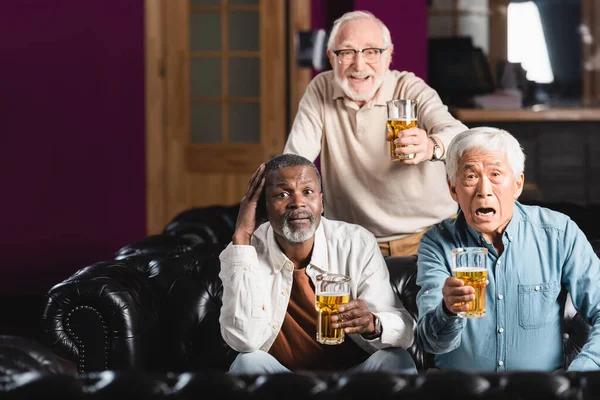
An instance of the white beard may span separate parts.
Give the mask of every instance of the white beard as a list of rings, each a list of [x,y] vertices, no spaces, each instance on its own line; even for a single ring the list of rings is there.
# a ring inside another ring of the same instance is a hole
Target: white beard
[[[314,236],[316,229],[316,221],[314,216],[311,216],[310,220],[311,224],[309,230],[305,232],[299,231],[294,231],[290,225],[289,221],[286,217],[283,222],[283,235],[288,242],[297,243],[302,243],[307,241]]]
[[[343,77],[345,78],[340,78],[337,73],[334,73],[335,77],[335,81],[337,85],[339,85],[342,90],[347,97],[355,101],[367,101],[371,100],[379,89],[383,81],[383,76],[380,76],[374,79],[373,86],[368,92],[364,93],[357,93],[351,89],[348,80],[348,76]]]

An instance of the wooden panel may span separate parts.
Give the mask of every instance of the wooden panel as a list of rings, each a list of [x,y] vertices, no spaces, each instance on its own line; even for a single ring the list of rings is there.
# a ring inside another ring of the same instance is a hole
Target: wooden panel
[[[164,4],[163,0],[145,0],[144,4],[145,22],[145,80],[146,172],[146,231],[148,235],[159,233],[162,229],[166,218],[167,206],[165,194],[166,193],[164,144],[165,140],[163,127],[164,123],[164,66],[163,19]]]
[[[210,206],[211,205],[231,205],[239,203],[245,193],[246,187],[252,173],[236,174],[230,174],[217,173],[213,174],[196,174],[192,176],[195,183],[191,189],[192,193],[191,196],[194,200],[196,205]]]
[[[288,28],[289,44],[289,59],[288,63],[289,67],[289,116],[287,129],[290,130],[298,109],[298,105],[312,77],[312,69],[310,68],[297,66],[297,36],[298,32],[311,30],[311,2],[303,0],[290,0],[289,13],[288,18],[290,22]]]
[[[166,178],[168,183],[166,192],[167,202],[167,213],[169,219],[182,210],[187,209],[192,203],[191,191],[192,183],[191,175],[185,172],[185,148],[189,141],[190,98],[189,43],[189,34],[190,14],[187,0],[167,0],[166,14],[166,58],[167,62],[166,77],[166,96],[167,106],[165,130],[167,137],[166,146],[167,171]]]
[[[496,83],[498,81],[498,77],[496,77],[496,66],[498,62],[507,60],[507,13],[509,0],[489,0],[490,19],[489,22],[489,59],[492,75]]]
[[[214,173],[218,172],[229,173],[241,173],[255,171],[261,163],[267,159],[263,145],[237,144],[194,144],[186,146],[185,158],[186,170],[195,173]]]
[[[281,0],[261,0],[260,20],[261,70],[261,80],[260,84],[261,96],[261,131],[263,132],[262,143],[265,146],[269,159],[282,153],[285,142],[286,116],[285,110],[286,100],[286,56],[285,5]],[[253,169],[257,168],[258,164]]]

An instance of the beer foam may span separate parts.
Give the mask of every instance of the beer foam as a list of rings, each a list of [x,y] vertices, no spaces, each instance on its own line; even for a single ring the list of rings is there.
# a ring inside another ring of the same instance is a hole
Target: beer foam
[[[464,272],[482,272],[488,270],[485,268],[481,267],[469,266],[465,266],[467,267],[463,267],[453,268],[453,271]]]
[[[322,292],[317,295],[319,296],[337,296],[335,297],[349,296],[349,292],[344,293],[336,292]]]

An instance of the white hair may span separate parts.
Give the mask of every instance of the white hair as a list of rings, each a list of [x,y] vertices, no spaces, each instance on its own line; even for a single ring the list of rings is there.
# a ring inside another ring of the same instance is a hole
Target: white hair
[[[464,153],[470,150],[477,149],[483,150],[486,152],[501,152],[505,154],[509,167],[512,171],[515,177],[517,177],[524,172],[525,160],[525,155],[521,146],[517,139],[507,131],[502,129],[484,126],[470,129],[458,134],[451,142],[447,150],[446,159],[446,173],[450,182],[454,187],[459,166],[460,159]]]
[[[386,48],[390,47],[392,45],[391,36],[389,30],[382,21],[371,13],[367,11],[351,11],[353,12],[348,12],[343,15],[334,22],[328,41],[327,46],[327,50],[335,50],[336,40],[337,35],[340,28],[343,24],[349,21],[360,19],[371,19],[377,22],[381,28],[382,34],[382,38],[384,43],[383,47]]]

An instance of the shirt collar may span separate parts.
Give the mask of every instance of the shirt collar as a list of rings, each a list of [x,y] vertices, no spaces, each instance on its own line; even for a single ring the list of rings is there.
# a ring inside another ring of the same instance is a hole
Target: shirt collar
[[[310,264],[317,268],[325,271],[329,271],[328,259],[329,259],[326,239],[323,226],[323,217],[321,221],[316,231],[315,230],[313,249]],[[276,240],[272,226],[269,224],[267,235],[267,246],[269,254],[268,258],[272,269],[277,272],[283,268],[287,262],[291,262],[288,257],[284,254]]]
[[[366,104],[369,104],[381,106],[385,106],[387,101],[392,100],[393,95],[396,87],[395,78],[392,72],[389,69],[384,72],[382,83],[373,100]],[[345,95],[343,91],[339,85],[335,81],[335,71],[332,71],[331,79],[331,83],[333,86],[333,94],[332,98],[335,100],[340,98],[345,99]]]

